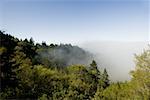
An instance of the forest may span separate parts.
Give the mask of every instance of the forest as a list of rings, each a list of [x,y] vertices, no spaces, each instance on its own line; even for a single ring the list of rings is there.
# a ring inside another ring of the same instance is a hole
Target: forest
[[[26,39],[22,40],[10,35],[3,31],[0,31],[0,100],[14,99],[21,100],[19,99],[36,100],[150,100],[150,47],[142,52],[142,50],[140,55],[135,55],[135,69],[129,72],[131,76],[131,80],[122,82],[112,82],[109,78],[109,74],[106,69],[101,70],[94,59],[90,61],[90,64],[85,64],[84,62],[88,61],[87,56],[92,58],[91,54],[85,51],[81,48],[77,46],[73,46],[70,44],[46,44],[46,42],[39,43],[35,43],[33,39]]]

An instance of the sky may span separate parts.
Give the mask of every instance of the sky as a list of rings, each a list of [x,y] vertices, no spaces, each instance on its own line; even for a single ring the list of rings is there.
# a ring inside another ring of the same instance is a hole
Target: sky
[[[150,11],[149,0],[0,0],[0,29],[3,30],[12,35],[22,39],[27,38],[33,37],[36,42],[40,42],[45,41],[48,43],[70,43],[75,44],[87,42],[92,41],[148,41],[150,37],[149,34],[149,13]]]

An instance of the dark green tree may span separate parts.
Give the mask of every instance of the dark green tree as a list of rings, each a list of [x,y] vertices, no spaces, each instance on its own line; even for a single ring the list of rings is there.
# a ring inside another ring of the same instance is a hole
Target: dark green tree
[[[109,86],[110,84],[109,80],[109,76],[105,67],[103,74],[102,75],[102,80],[101,78],[102,82],[103,83],[101,83],[103,88],[105,88]]]
[[[89,72],[92,78],[91,83],[92,81],[91,85],[90,89],[91,87],[90,91],[91,89],[91,94],[94,95],[96,91],[94,90],[98,90],[97,89],[99,86],[99,82],[101,78],[101,74],[98,68],[96,61],[93,60],[91,64],[90,63]]]

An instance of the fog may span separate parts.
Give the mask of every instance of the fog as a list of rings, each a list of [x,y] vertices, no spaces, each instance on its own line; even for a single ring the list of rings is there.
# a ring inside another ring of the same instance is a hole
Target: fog
[[[78,46],[65,45],[61,45],[57,47],[52,49],[50,48],[43,51],[38,52],[39,56],[38,54],[37,59],[41,59],[45,60],[46,59],[50,62],[56,62],[57,66],[63,67],[72,65],[77,64],[82,64],[86,66],[89,66],[93,59],[94,60],[97,62],[97,63],[100,70],[103,71],[104,68],[106,68],[110,77],[110,80],[113,81],[125,81],[130,79],[130,74],[129,74],[131,70],[134,70],[135,66],[135,62],[134,64],[135,59],[134,55],[137,54],[141,54],[145,48],[146,50],[148,46],[148,42],[105,42],[100,42],[94,41],[96,42],[87,42],[80,44],[78,44]]]
[[[89,52],[88,52],[77,46],[73,46],[69,44],[70,45],[66,44],[62,44],[58,46],[52,49],[53,48],[47,48],[43,50],[38,52],[38,54],[35,58],[40,62],[42,62],[42,60],[48,60],[49,63],[53,63],[52,65],[54,66],[56,63],[57,65],[55,66],[59,67],[64,67],[72,65],[82,65],[89,66],[89,65],[92,61],[94,58],[93,59],[93,54],[92,54]]]
[[[128,80],[130,79],[130,75],[129,72],[135,68],[135,65],[134,60],[135,62],[134,54],[138,54],[142,53],[143,49],[146,49],[148,46],[148,42],[110,42],[98,42],[94,41],[96,42],[88,42],[80,44],[79,46],[83,48],[83,49],[88,51],[94,54],[94,57],[98,64],[99,68],[106,68],[109,74],[111,80],[114,81],[123,81]]]

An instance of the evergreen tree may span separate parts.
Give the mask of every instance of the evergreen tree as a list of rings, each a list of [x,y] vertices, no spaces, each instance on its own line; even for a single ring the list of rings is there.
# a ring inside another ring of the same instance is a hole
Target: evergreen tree
[[[100,77],[100,72],[98,68],[97,64],[95,60],[94,59],[90,65],[90,68],[89,68],[92,75],[96,75],[95,76],[98,80]]]
[[[99,82],[101,78],[100,72],[97,65],[96,61],[93,60],[91,64],[90,63],[89,73],[91,74],[92,80],[90,81],[92,81],[91,85],[90,89],[91,87],[91,94],[94,95],[96,91],[94,90],[98,90],[97,89],[99,86]]]
[[[110,85],[109,80],[109,76],[106,69],[104,69],[104,71],[102,75],[102,87],[105,88],[109,86]]]

